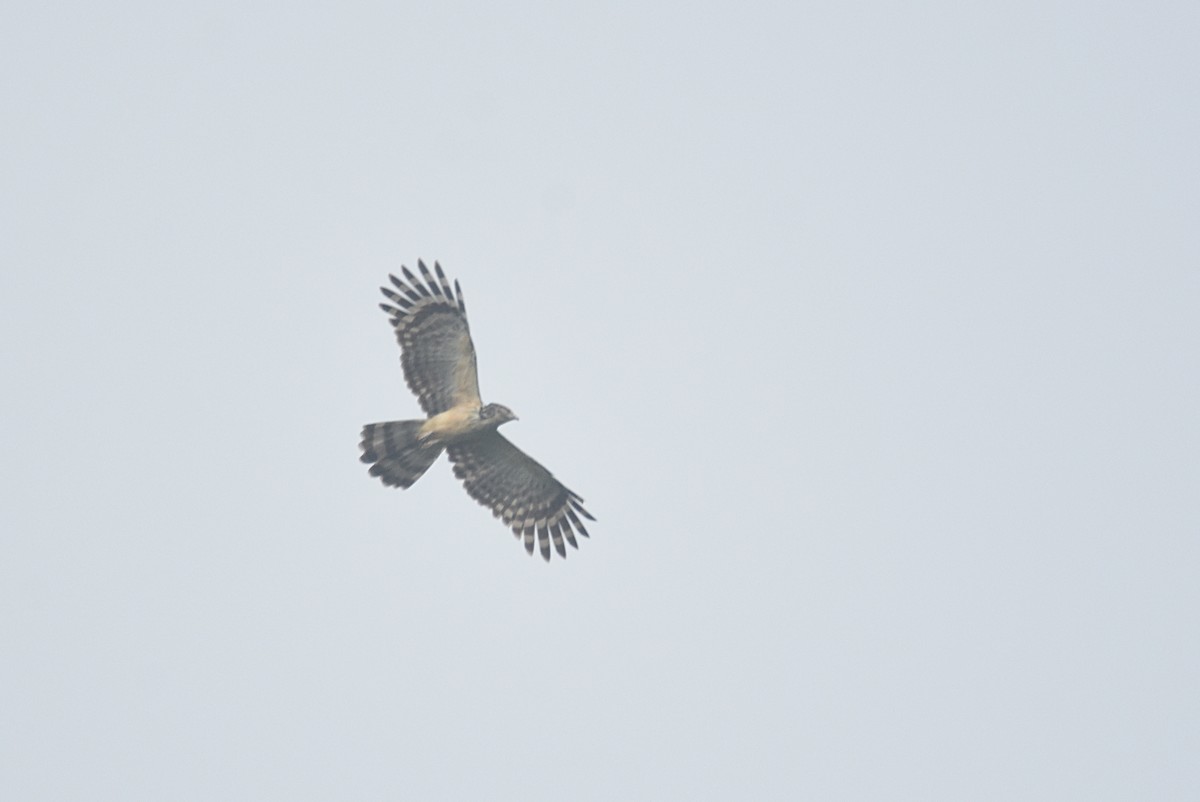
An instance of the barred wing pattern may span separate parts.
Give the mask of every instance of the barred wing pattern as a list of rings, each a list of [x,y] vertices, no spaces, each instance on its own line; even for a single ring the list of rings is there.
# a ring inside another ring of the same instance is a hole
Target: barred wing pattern
[[[551,473],[497,432],[492,431],[471,440],[448,446],[447,454],[454,466],[454,474],[462,480],[469,495],[509,526],[518,538],[523,538],[526,551],[533,554],[535,533],[543,559],[550,560],[550,541],[560,556],[566,557],[564,539],[574,548],[578,548],[574,533],[589,536],[579,517],[595,520],[582,506],[582,499],[553,477]]]
[[[397,340],[402,349],[402,366],[407,383],[427,415],[434,415],[460,405],[478,406],[482,403],[478,386],[475,350],[470,336],[461,288],[455,280],[453,292],[440,265],[435,261],[436,281],[422,260],[417,263],[423,279],[419,279],[406,267],[401,267],[406,281],[392,275],[388,276],[396,290],[384,287],[380,290],[393,303],[379,306],[390,315]]]

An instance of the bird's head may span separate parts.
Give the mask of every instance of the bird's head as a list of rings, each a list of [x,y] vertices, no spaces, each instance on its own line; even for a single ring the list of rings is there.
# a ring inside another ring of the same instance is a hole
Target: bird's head
[[[503,405],[495,403],[489,403],[480,409],[480,419],[493,427],[497,427],[506,422],[517,420],[517,416],[507,407]]]

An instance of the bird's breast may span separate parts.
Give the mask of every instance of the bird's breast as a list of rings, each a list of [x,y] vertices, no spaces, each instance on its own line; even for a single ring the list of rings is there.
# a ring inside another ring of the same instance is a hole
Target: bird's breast
[[[481,429],[482,425],[478,415],[478,410],[472,407],[456,407],[429,417],[422,426],[420,432],[421,439],[430,439],[444,443],[448,443],[460,438],[474,433]]]

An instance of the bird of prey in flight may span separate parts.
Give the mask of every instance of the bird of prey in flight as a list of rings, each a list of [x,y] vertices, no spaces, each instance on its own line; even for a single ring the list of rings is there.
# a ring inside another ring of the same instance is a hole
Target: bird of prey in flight
[[[478,386],[475,349],[471,339],[462,292],[457,280],[452,290],[440,265],[435,261],[436,280],[422,261],[417,261],[421,279],[402,266],[404,280],[389,275],[393,288],[380,288],[390,302],[379,305],[388,314],[402,352],[401,362],[406,381],[428,418],[368,424],[362,429],[361,459],[385,485],[408,488],[424,474],[444,449],[469,495],[492,512],[523,541],[527,552],[533,554],[535,535],[543,559],[550,561],[551,541],[559,556],[566,557],[565,542],[578,549],[575,534],[589,536],[580,518],[595,520],[582,506],[583,499],[554,478],[550,472],[500,434],[497,427],[517,418],[509,408],[495,403],[483,404]]]

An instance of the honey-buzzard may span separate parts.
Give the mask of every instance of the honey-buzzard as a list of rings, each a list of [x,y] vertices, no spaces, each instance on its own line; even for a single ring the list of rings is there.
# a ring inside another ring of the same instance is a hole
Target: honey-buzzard
[[[371,465],[370,474],[379,477],[385,485],[409,488],[432,464],[444,449],[470,496],[489,509],[524,542],[526,551],[533,554],[535,535],[542,557],[549,562],[552,543],[559,556],[566,557],[564,541],[577,549],[576,533],[589,536],[579,517],[595,520],[582,506],[583,499],[554,478],[551,473],[496,431],[501,424],[518,419],[509,408],[496,403],[483,404],[479,391],[475,355],[460,285],[455,280],[453,292],[440,265],[435,261],[436,280],[422,261],[417,262],[423,281],[403,266],[404,280],[389,275],[393,288],[380,288],[390,302],[379,305],[389,316],[402,352],[401,360],[406,382],[418,399],[427,419],[368,424],[362,429],[361,460]]]

